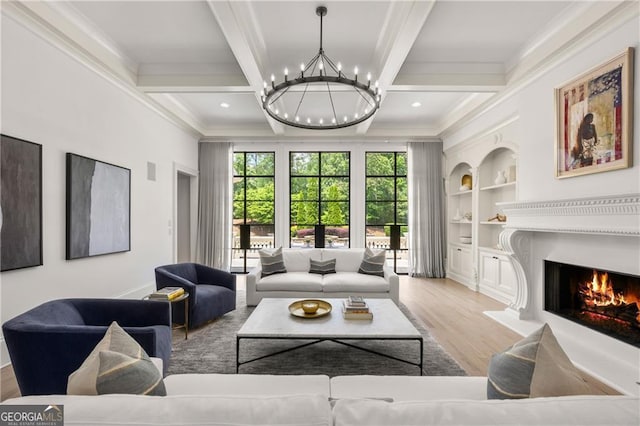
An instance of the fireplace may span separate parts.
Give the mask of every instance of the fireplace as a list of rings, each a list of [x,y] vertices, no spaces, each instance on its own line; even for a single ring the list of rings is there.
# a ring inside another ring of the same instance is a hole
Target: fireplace
[[[569,264],[561,263],[545,260],[544,277],[544,309],[555,314],[640,348],[640,276],[631,275],[622,273]]]

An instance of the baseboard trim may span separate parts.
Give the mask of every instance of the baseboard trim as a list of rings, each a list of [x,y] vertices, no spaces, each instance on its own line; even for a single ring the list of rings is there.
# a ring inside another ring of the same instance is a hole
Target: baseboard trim
[[[155,291],[156,287],[154,286],[156,285],[155,280],[146,283],[140,286],[119,295],[115,296],[115,298],[126,299],[141,299],[146,296]]]

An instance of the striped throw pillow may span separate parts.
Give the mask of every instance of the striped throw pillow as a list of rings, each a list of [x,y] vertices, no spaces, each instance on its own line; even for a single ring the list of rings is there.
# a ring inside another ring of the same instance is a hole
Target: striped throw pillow
[[[384,270],[383,270],[385,259],[385,252],[383,251],[375,252],[368,248],[366,248],[363,259],[359,268],[358,273],[365,274],[369,275],[384,276]]]
[[[325,275],[325,274],[329,274],[336,273],[335,267],[336,263],[336,259],[331,259],[324,261],[310,259],[310,266],[309,273]]]
[[[269,250],[263,249],[259,251],[261,265],[262,267],[261,277],[265,277],[271,275],[287,272],[284,262],[282,252],[282,246],[274,250]]]
[[[590,386],[582,377],[579,371],[572,363],[557,341],[547,323],[541,328],[502,352],[493,355],[488,366],[488,372],[487,399],[511,399],[576,395],[589,394],[602,394]]]
[[[114,321],[108,329],[103,338],[85,360],[81,366],[68,377],[67,393],[73,395],[131,394],[165,396],[166,392],[161,372],[157,369],[144,350],[135,340]]]

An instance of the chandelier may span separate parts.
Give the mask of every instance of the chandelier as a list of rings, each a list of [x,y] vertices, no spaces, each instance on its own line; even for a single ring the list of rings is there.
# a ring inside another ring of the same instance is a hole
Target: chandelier
[[[301,64],[299,73],[289,80],[289,69],[284,67],[284,80],[277,85],[272,73],[270,86],[264,81],[260,94],[263,108],[272,118],[286,125],[304,129],[323,130],[344,128],[358,124],[371,118],[380,106],[381,97],[377,81],[372,85],[370,72],[364,82],[358,80],[358,67],[354,67],[354,78],[350,79],[342,71],[342,66],[339,61],[336,65],[323,51],[323,18],[327,13],[327,7],[318,6],[315,13],[320,17],[320,45],[318,53],[309,61]]]

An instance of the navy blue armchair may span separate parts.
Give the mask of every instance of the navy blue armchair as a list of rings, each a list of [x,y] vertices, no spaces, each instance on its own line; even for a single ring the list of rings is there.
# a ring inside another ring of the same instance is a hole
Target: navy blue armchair
[[[236,304],[236,276],[228,272],[195,263],[181,263],[157,267],[155,270],[156,284],[157,289],[172,286],[182,287],[189,295],[189,328],[193,328],[219,317],[228,312],[235,310]],[[184,303],[174,303],[172,309],[173,321],[177,323],[184,323]]]
[[[169,304],[141,300],[121,299],[60,299],[44,303],[4,323],[2,328],[15,375],[22,395],[66,394],[68,376],[79,367],[105,334],[111,323],[115,321],[142,346],[149,356],[161,358],[166,374],[171,353],[171,321]]]

